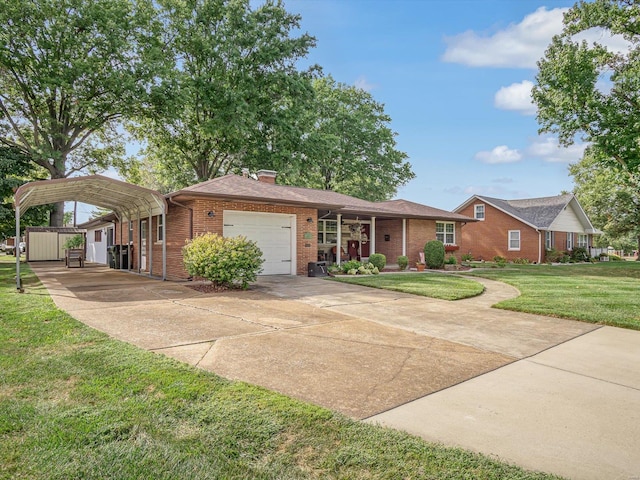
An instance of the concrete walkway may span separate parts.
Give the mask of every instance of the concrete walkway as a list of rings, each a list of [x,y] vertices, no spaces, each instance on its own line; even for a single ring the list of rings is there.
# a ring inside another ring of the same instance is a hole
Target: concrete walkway
[[[491,309],[491,304],[518,294],[512,287],[486,280],[486,293],[473,299],[448,302],[304,277],[262,277],[250,291],[202,294],[182,284],[163,282],[103,268],[65,269],[57,264],[31,264],[58,306],[83,322],[120,339],[215,372],[226,377],[246,381],[345,413],[352,417],[403,429],[431,440],[479,451],[533,469],[551,472],[578,479],[601,478],[640,479],[640,370],[640,332],[600,327],[589,324]]]

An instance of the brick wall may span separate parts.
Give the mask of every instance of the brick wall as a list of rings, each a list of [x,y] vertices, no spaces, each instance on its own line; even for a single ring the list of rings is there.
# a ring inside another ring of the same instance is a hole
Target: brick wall
[[[402,219],[391,219],[389,220],[376,220],[376,253],[380,253],[385,255],[387,260],[387,264],[396,264],[398,256],[402,255]],[[389,240],[385,242],[385,235],[389,235]]]
[[[536,230],[488,204],[485,204],[485,221],[471,222],[462,227],[461,244],[460,253],[472,253],[474,260],[490,260],[497,255],[513,260],[517,258],[525,258],[532,262],[537,262],[539,253],[539,241],[544,242],[544,234],[540,237]],[[509,230],[520,230],[520,250],[508,250],[508,234]],[[474,205],[482,202],[474,202],[458,213],[474,218]]]
[[[310,208],[255,204],[240,202],[232,202],[204,199],[179,202],[193,210],[193,235],[211,232],[223,235],[223,211],[230,210],[269,213],[292,214],[296,215],[296,274],[301,275],[307,275],[307,263],[317,261],[317,210]],[[190,211],[186,209],[169,203],[169,210],[167,214],[166,240],[167,262],[167,276],[173,278],[189,278],[183,266],[181,249],[190,237]],[[161,275],[162,269],[162,244],[156,241],[156,219],[153,223],[153,262],[154,274]],[[313,218],[313,223],[307,222],[307,218]],[[214,216],[208,216],[209,211],[214,212]]]

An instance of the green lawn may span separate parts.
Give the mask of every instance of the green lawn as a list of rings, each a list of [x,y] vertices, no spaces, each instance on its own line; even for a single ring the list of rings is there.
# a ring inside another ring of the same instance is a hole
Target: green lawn
[[[640,262],[603,262],[594,264],[540,265],[509,265],[505,268],[485,269],[475,269],[467,273],[507,283],[519,289],[522,296],[494,305],[498,308],[553,316],[640,330]]]
[[[80,323],[58,309],[27,266],[23,269],[26,294],[15,292],[14,264],[0,257],[0,479],[223,479],[279,479],[314,478],[385,479],[531,479],[558,478],[529,472],[463,450],[443,448],[402,433],[357,422],[323,409],[247,384],[228,381],[157,354],[153,354],[112,339]]]
[[[482,293],[484,289],[483,285],[474,281],[447,274],[427,272],[428,273],[407,273],[372,275],[344,275],[333,277],[337,281],[397,291],[446,300],[457,300],[476,296]]]

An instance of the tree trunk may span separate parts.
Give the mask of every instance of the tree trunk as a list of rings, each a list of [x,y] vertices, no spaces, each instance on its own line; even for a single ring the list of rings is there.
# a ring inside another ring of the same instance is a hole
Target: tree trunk
[[[59,227],[64,226],[64,202],[59,202],[54,204],[54,207],[50,215],[50,226]]]

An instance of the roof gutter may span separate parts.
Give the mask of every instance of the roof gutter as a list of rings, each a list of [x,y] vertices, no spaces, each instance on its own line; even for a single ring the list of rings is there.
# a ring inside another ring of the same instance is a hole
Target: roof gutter
[[[189,211],[189,240],[193,240],[193,209],[176,201],[171,197],[168,197],[169,203],[177,206],[180,207]],[[166,230],[166,225],[165,228]]]

